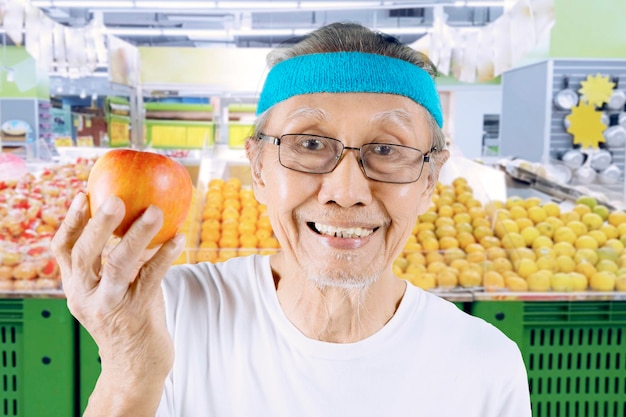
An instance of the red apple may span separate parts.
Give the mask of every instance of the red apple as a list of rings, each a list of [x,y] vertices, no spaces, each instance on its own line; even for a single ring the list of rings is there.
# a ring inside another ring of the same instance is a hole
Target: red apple
[[[148,246],[153,247],[170,239],[180,230],[190,209],[192,198],[192,182],[189,174],[183,165],[166,156],[150,152],[125,149],[115,149],[108,152],[98,159],[92,168],[88,178],[87,189],[91,215],[93,216],[109,196],[116,195],[125,203],[126,213],[123,221],[113,233],[120,238],[127,232],[133,222],[151,205],[159,207],[164,213],[163,226]]]

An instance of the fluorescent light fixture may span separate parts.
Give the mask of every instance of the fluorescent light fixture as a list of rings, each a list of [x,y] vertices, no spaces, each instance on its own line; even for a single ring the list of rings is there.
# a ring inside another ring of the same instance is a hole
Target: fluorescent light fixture
[[[240,30],[235,30],[231,33],[236,36],[294,36],[294,30],[290,29],[242,29]]]
[[[89,8],[95,9],[100,8],[133,8],[133,1],[129,0],[100,0],[102,1],[94,0],[89,1],[66,0],[52,0],[52,7],[66,7]]]
[[[427,33],[430,28],[428,27],[392,27],[388,28],[376,28],[375,30],[385,33],[397,35],[403,35],[423,34]]]
[[[165,36],[181,36],[199,40],[218,40],[225,41],[232,40],[232,36],[230,36],[229,32],[225,30],[218,30],[196,29],[162,29],[162,34]]]
[[[108,28],[107,31],[109,34],[121,36],[163,36],[163,29],[159,28]]]
[[[380,1],[313,1],[300,1],[298,7],[301,9],[358,9],[370,7],[380,7]]]
[[[142,1],[136,0],[134,4],[136,8],[143,8],[166,9],[211,9],[215,8],[215,2],[197,1]]]
[[[221,9],[244,9],[248,10],[253,9],[292,9],[298,7],[298,1],[265,1],[261,2],[249,1],[216,1],[216,8]]]

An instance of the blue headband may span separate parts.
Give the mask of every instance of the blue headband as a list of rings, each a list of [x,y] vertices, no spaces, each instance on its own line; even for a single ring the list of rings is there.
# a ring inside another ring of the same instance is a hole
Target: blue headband
[[[293,96],[306,94],[361,92],[394,94],[407,97],[424,107],[434,118],[439,126],[443,126],[443,120],[440,101],[433,78],[424,70],[415,65],[403,60],[377,54],[354,52],[333,52],[302,55],[280,62],[271,69],[266,78],[257,107],[257,116],[274,105]]]

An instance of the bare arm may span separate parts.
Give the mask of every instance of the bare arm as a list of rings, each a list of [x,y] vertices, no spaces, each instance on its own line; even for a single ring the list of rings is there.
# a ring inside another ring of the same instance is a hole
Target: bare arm
[[[86,197],[80,193],[75,199],[52,243],[52,248],[60,267],[69,310],[93,337],[99,348],[102,370],[84,416],[131,416],[135,417],[154,416],[161,397],[165,379],[173,364],[173,344],[166,327],[163,296],[160,284],[169,267],[184,248],[184,236],[177,236],[160,247],[152,250],[145,249],[162,224],[162,212],[152,206],[136,221],[128,232],[107,255],[106,262],[102,263],[102,254],[113,231],[124,217],[124,204],[117,198],[111,198],[105,206],[90,219]]]

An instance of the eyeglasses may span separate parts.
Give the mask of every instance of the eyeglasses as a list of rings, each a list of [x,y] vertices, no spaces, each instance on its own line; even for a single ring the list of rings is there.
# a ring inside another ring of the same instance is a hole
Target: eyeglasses
[[[433,148],[426,154],[418,149],[402,145],[382,143],[366,143],[359,148],[346,146],[339,140],[322,136],[307,134],[286,134],[279,137],[270,136],[260,133],[257,138],[278,146],[279,161],[283,167],[299,172],[315,174],[323,174],[332,172],[340,163],[344,150],[353,150],[359,152],[359,162],[365,176],[372,180],[389,183],[411,183],[416,181],[420,178],[424,164],[430,160],[430,154],[437,149]]]

